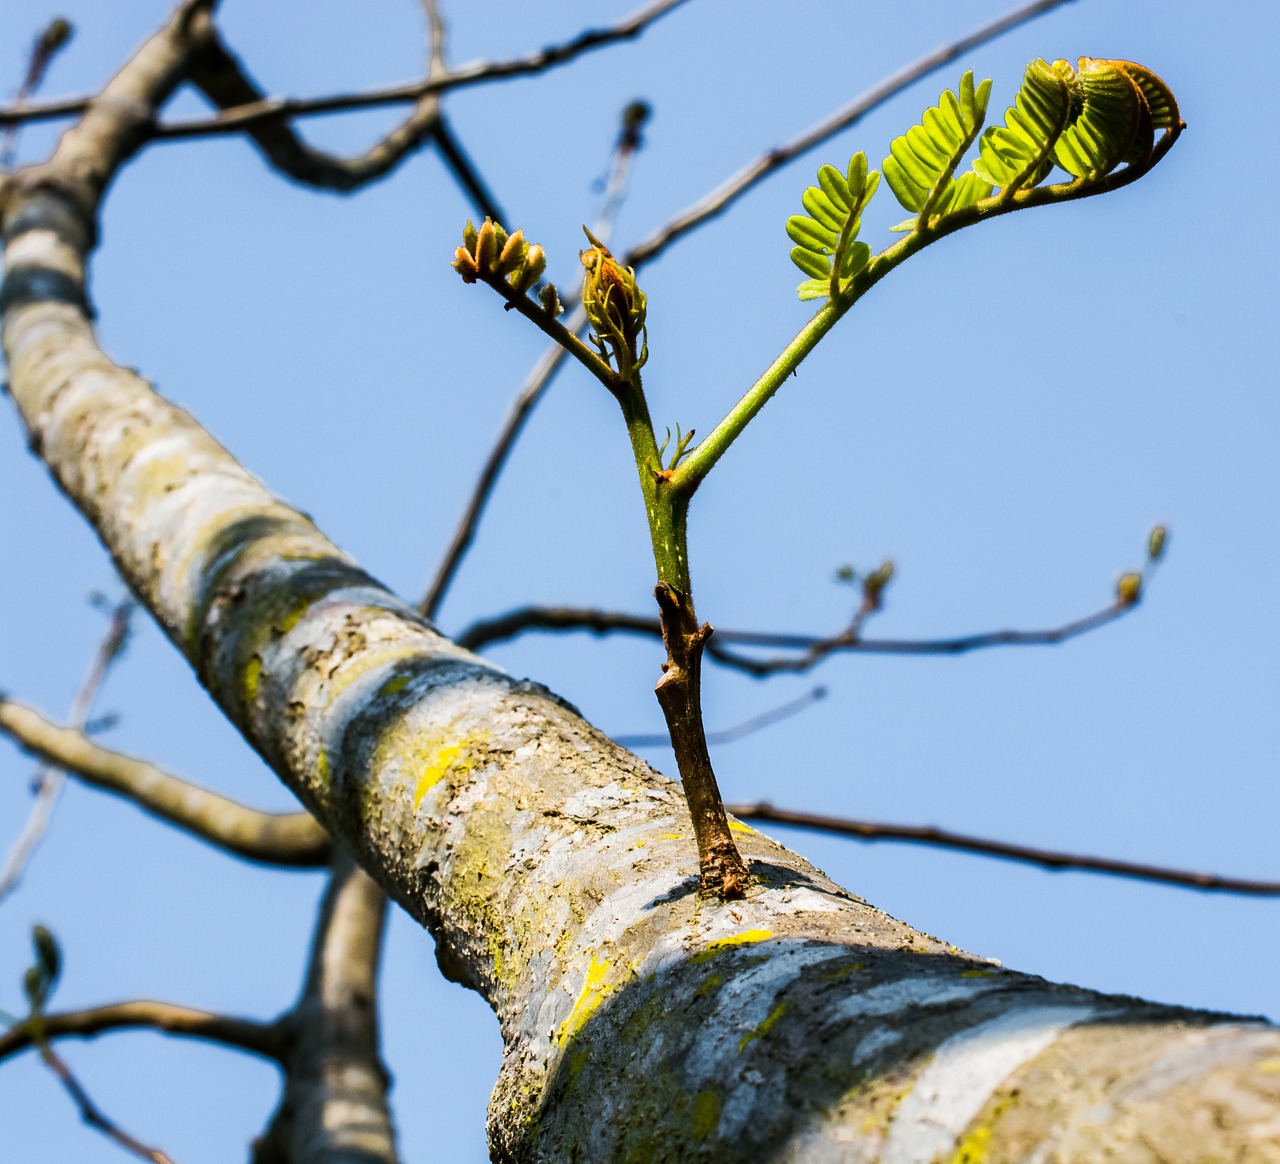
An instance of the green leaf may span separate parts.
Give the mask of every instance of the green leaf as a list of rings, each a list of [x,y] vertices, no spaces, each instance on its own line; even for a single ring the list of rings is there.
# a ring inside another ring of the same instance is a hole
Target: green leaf
[[[1005,125],[991,127],[982,136],[974,170],[981,178],[1007,194],[1042,181],[1052,167],[1053,148],[1067,124],[1071,108],[1071,97],[1067,77],[1043,60],[1036,60],[1028,66],[1013,105],[1005,112]]]
[[[870,259],[870,248],[856,241],[862,212],[877,188],[880,176],[876,171],[868,172],[865,154],[860,152],[852,156],[844,174],[831,165],[823,165],[818,172],[818,185],[807,188],[802,197],[802,204],[811,216],[795,215],[787,220],[786,232],[796,245],[791,251],[792,262],[809,278],[797,288],[801,299],[825,298],[838,292]]]
[[[820,188],[809,187],[802,197],[802,204],[812,217],[821,224],[836,232],[840,230],[847,213],[847,206],[839,209]]]
[[[972,71],[967,71],[960,80],[960,96],[949,90],[941,94],[937,105],[925,110],[920,123],[892,142],[889,156],[883,163],[884,177],[901,205],[920,216],[916,224],[925,223],[935,213],[966,204],[978,187],[966,180],[963,190],[956,189],[955,170],[978,135],[985,117],[991,86],[989,78],[975,87]]]
[[[797,215],[788,219],[786,226],[787,234],[797,245],[820,254],[834,252],[838,242],[838,232],[822,225],[813,219]]]
[[[830,279],[830,259],[798,246],[792,249],[791,254],[792,261],[804,272],[814,278],[823,279]]]

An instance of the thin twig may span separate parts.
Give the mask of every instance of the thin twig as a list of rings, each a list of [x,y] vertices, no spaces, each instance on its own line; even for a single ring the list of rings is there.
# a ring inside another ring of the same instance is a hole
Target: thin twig
[[[1051,871],[1085,871],[1205,891],[1257,896],[1280,896],[1280,882],[1256,881],[1049,850],[964,835],[929,826],[906,826],[823,815],[776,807],[767,802],[725,806],[731,814],[742,819],[784,824],[872,841],[884,840],[914,843],[966,852],[1035,865]]]
[[[492,218],[495,222],[504,223],[508,221],[501,205],[480,174],[475,164],[453,131],[451,123],[442,112],[437,112],[431,134],[441,158],[459,185],[472,201],[479,216]]]
[[[779,168],[856,123],[888,100],[968,51],[1071,0],[1037,0],[1023,6],[955,41],[941,46],[892,74],[835,113],[789,141],[765,153],[633,247],[626,255],[624,263],[637,268],[656,258],[684,235],[723,213],[744,194]]]
[[[155,138],[199,137],[238,132],[267,121],[416,102],[458,88],[538,74],[571,61],[584,53],[639,36],[652,24],[687,0],[658,0],[608,28],[588,30],[564,42],[526,56],[503,61],[477,62],[425,79],[358,93],[347,93],[315,98],[261,98],[226,110],[214,117],[167,124],[155,128]],[[84,113],[95,97],[84,95],[41,103],[0,107],[0,126],[70,118]]]
[[[482,61],[459,67],[434,77],[377,90],[305,99],[267,98],[224,111],[214,117],[163,124],[155,129],[155,138],[163,139],[198,137],[237,132],[265,121],[414,102],[464,87],[525,76],[536,75],[573,60],[587,52],[638,36],[657,20],[687,0],[658,0],[608,28],[587,30],[569,40],[525,56],[502,61]],[[10,120],[31,120],[32,107],[0,111],[0,124]],[[68,112],[67,103],[57,103],[61,114]]]
[[[309,868],[326,866],[330,858],[331,840],[321,825],[307,813],[268,813],[251,809],[171,774],[147,762],[97,745],[82,732],[57,726],[32,709],[0,696],[0,731],[60,770],[70,771],[89,785],[126,797],[146,811],[223,850],[253,861],[280,867]]]
[[[38,789],[35,803],[25,826],[9,851],[3,871],[0,875],[0,901],[17,886],[30,859],[48,827],[65,779],[63,772],[52,764],[41,764],[32,781]],[[112,665],[122,655],[129,633],[131,616],[135,608],[132,599],[125,599],[113,609],[106,632],[94,655],[87,673],[73,701],[69,716],[69,723],[73,730],[82,730],[87,721],[93,704]]]
[[[728,744],[749,736],[797,714],[826,697],[828,692],[824,686],[817,686],[795,699],[752,717],[728,729],[706,732],[706,742],[713,746]],[[628,748],[670,746],[670,736],[666,732],[658,734],[636,734],[611,736],[615,743]]]
[[[544,351],[512,401],[502,427],[488,455],[451,540],[419,607],[426,617],[434,619],[471,543],[504,466],[528,419],[569,352],[556,342]],[[642,146],[641,132],[649,110],[640,102],[634,102],[624,110],[622,128],[613,150],[602,206],[592,231],[604,243],[610,242],[617,215],[626,195],[635,155]],[[577,336],[587,325],[586,312],[576,303],[577,292],[565,294],[565,307],[571,309],[563,326]],[[502,221],[499,215],[491,215],[497,221]]]
[[[40,1039],[89,1038],[111,1031],[144,1029],[216,1043],[273,1059],[280,1059],[285,1044],[279,1023],[263,1023],[151,1000],[132,1000],[83,1010],[40,1016]],[[24,1021],[0,1036],[0,1062],[38,1044],[30,1023]]]
[[[706,645],[707,654],[723,664],[757,675],[810,669],[828,655],[836,652],[911,655],[955,655],[996,646],[1032,646],[1057,644],[1103,626],[1136,608],[1137,603],[1114,603],[1099,612],[1052,629],[1027,631],[1005,630],[932,640],[864,639],[846,631],[830,637],[785,633],[718,629]],[[598,635],[625,633],[660,639],[661,627],[659,619],[600,609],[528,606],[491,618],[476,621],[455,637],[455,641],[469,650],[477,651],[533,631],[589,631]],[[800,656],[757,659],[725,650],[725,643],[805,652]]]
[[[56,1076],[79,1110],[82,1120],[131,1153],[154,1164],[174,1164],[172,1158],[162,1151],[144,1144],[115,1124],[97,1107],[64,1061],[48,1045],[40,1047],[40,1054],[43,1062]]]

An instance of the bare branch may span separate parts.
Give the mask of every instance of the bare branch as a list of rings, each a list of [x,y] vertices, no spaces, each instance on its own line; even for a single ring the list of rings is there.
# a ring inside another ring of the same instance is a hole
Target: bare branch
[[[639,267],[656,258],[684,235],[723,213],[744,194],[779,168],[859,121],[876,108],[907,88],[973,48],[1070,1],[1066,0],[1038,0],[1023,6],[955,41],[941,46],[894,73],[830,116],[789,141],[763,154],[631,249],[623,261],[630,266]]]
[[[0,730],[48,762],[69,771],[88,784],[128,798],[145,811],[231,853],[260,863],[297,868],[315,868],[329,863],[330,837],[313,817],[304,812],[276,814],[257,811],[181,779],[152,764],[97,745],[82,732],[54,724],[29,707],[0,697]]]
[[[237,1018],[152,1000],[133,1000],[83,1010],[42,1016],[39,1020],[43,1039],[92,1038],[110,1031],[144,1029],[211,1042],[278,1060],[283,1053],[284,1041],[279,1024]],[[29,1020],[0,1035],[0,1062],[37,1044]]]
[[[318,920],[303,993],[296,1007],[282,1021],[289,1039],[282,1061],[285,1073],[284,1094],[267,1130],[253,1146],[253,1164],[299,1164],[313,1160],[357,1159],[368,1164],[398,1164],[394,1132],[387,1102],[389,1078],[381,1061],[378,1044],[377,977],[386,910],[386,896],[343,849],[338,851]]]
[[[731,814],[742,819],[784,824],[872,841],[884,840],[914,843],[972,853],[1034,865],[1053,871],[1085,871],[1205,891],[1267,897],[1280,896],[1280,882],[1256,881],[1042,849],[955,833],[930,826],[907,826],[829,816],[776,807],[767,802],[725,806]]]
[[[492,218],[496,222],[504,223],[508,221],[502,207],[478,171],[474,163],[453,131],[451,123],[442,111],[436,117],[432,131],[432,137],[442,160],[460,186],[472,201],[479,216]]]
[[[538,74],[573,60],[584,53],[639,36],[650,25],[687,0],[657,0],[611,27],[585,31],[569,40],[529,55],[504,61],[476,62],[418,81],[377,90],[306,99],[267,98],[249,102],[210,118],[176,122],[156,127],[155,137],[165,139],[208,136],[242,131],[252,126],[286,117],[296,117],[414,102],[464,87]],[[23,110],[0,111],[0,125],[10,120],[30,120],[34,106]],[[60,104],[63,115],[68,111],[66,102]]]
[[[36,801],[25,825],[10,849],[0,879],[0,901],[14,890],[20,881],[26,867],[48,828],[65,780],[64,774],[50,757],[44,756],[47,762],[38,768],[33,783],[37,790]],[[121,656],[127,641],[134,603],[128,598],[114,607],[105,633],[95,652],[85,677],[73,701],[70,711],[70,721],[76,731],[85,727],[94,702],[114,662]]]
[[[1057,644],[1108,624],[1134,609],[1137,604],[1116,602],[1096,613],[1052,629],[1027,631],[1005,630],[932,640],[866,639],[848,631],[830,637],[757,631],[717,630],[706,646],[707,654],[720,663],[759,676],[785,671],[794,672],[808,670],[832,653],[923,655],[955,655],[996,646],[1032,646]],[[455,637],[455,641],[474,652],[532,631],[590,631],[598,635],[625,633],[660,639],[661,629],[659,619],[600,609],[528,606],[488,619],[477,620]],[[725,650],[724,643],[801,651],[801,656],[757,659]]]
[[[431,139],[438,115],[438,97],[433,95],[418,100],[408,117],[361,156],[344,158],[307,145],[283,118],[251,122],[245,131],[273,167],[302,184],[322,189],[351,192],[389,173],[397,165]],[[215,33],[192,61],[190,81],[216,106],[227,111],[261,103],[267,99],[261,89],[251,80],[240,61]]]
[[[825,698],[829,692],[822,686],[817,686],[795,699],[752,717],[731,728],[706,732],[706,741],[709,745],[716,746],[735,742],[793,716]],[[627,748],[666,746],[670,744],[669,733],[649,734],[612,735],[613,741]]]
[[[53,1072],[78,1108],[83,1121],[102,1133],[130,1153],[153,1164],[174,1164],[172,1158],[162,1151],[144,1144],[118,1126],[97,1107],[63,1060],[46,1045],[40,1048],[41,1060]]]

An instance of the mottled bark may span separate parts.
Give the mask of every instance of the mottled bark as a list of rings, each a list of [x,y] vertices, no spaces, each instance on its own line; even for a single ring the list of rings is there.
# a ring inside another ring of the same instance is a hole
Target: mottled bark
[[[1280,1161],[1280,1033],[1265,1024],[1108,997],[1001,969],[897,922],[833,883],[801,858],[743,825],[733,825],[756,886],[746,900],[722,904],[697,897],[697,852],[681,790],[606,738],[542,686],[516,680],[451,644],[236,463],[193,419],[100,351],[84,307],[84,263],[94,232],[94,202],[135,131],[96,104],[38,177],[11,183],[7,206],[3,333],[14,401],[58,484],[91,521],[126,579],[245,737],[383,888],[435,934],[443,970],[483,994],[500,1021],[506,1052],[489,1113],[492,1153],[500,1161],[957,1161]],[[181,35],[147,56],[152,98],[182,69]]]

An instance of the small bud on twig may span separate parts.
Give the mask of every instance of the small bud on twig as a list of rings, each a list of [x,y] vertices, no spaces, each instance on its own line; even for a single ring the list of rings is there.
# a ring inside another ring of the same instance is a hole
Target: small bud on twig
[[[1123,606],[1127,607],[1135,605],[1141,598],[1143,580],[1141,574],[1134,572],[1126,572],[1119,577],[1116,584],[1116,593],[1117,601]]]
[[[1148,558],[1153,563],[1161,560],[1166,548],[1168,537],[1168,528],[1164,525],[1160,524],[1153,527],[1149,534],[1148,545]]]

